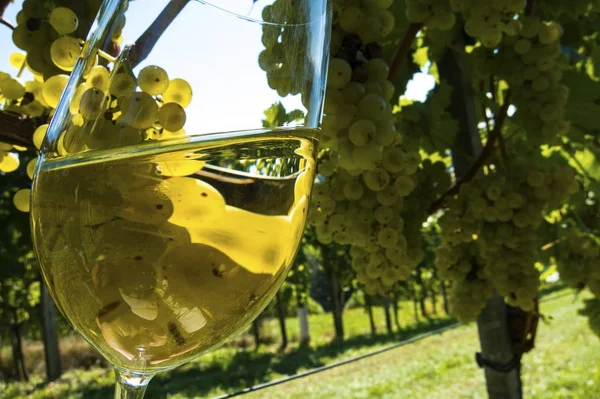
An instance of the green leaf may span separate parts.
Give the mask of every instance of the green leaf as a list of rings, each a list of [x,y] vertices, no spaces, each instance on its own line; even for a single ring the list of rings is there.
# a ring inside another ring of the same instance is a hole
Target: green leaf
[[[562,83],[566,85],[570,88],[570,97],[567,105],[565,109],[566,118],[578,127],[588,131],[595,131],[600,130],[600,118],[597,117],[600,115],[600,83],[593,80],[584,73],[573,71],[569,71],[564,74]]]

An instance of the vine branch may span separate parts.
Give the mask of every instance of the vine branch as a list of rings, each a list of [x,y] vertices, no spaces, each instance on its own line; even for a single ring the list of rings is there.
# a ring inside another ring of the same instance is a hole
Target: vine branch
[[[158,40],[174,20],[188,3],[191,0],[171,0],[165,7],[158,16],[141,36],[136,41],[131,48],[129,60],[132,69],[133,68],[143,61],[150,53]]]
[[[528,0],[526,4],[525,11],[525,15],[530,15],[535,11],[536,5],[536,0]]]
[[[7,27],[12,30],[16,29],[15,28],[15,26],[6,20],[4,18],[0,17],[0,25],[3,25]]]
[[[388,80],[393,81],[395,74],[399,71],[401,66],[404,61],[418,32],[422,29],[423,25],[422,23],[413,23],[409,24],[405,33],[391,60],[389,69]]]
[[[144,60],[150,53],[158,40],[187,4],[191,0],[172,0],[168,4],[148,28],[136,41],[131,48],[130,57],[130,61],[132,68]],[[0,111],[0,141],[8,144],[20,146],[35,150],[33,142],[33,133],[38,126],[47,122],[46,118],[35,118],[8,112]],[[14,26],[2,18],[3,12],[10,1],[4,0],[0,0],[0,23],[14,30]]]
[[[489,136],[485,146],[475,161],[471,165],[465,174],[448,190],[427,208],[430,215],[442,207],[444,201],[450,196],[457,194],[461,186],[465,183],[469,182],[475,177],[477,173],[493,152],[494,147],[501,135],[502,127],[506,118],[509,105],[510,105],[510,94],[507,94],[503,104],[494,119],[495,120],[494,127]]]

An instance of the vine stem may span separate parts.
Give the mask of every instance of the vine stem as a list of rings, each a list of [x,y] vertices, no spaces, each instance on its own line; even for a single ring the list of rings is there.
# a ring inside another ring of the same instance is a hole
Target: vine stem
[[[12,30],[15,30],[16,27],[12,24],[3,18],[0,17],[0,24],[5,26]]]
[[[131,48],[130,57],[130,62],[132,69],[146,58],[150,53],[158,40],[169,26],[189,2],[191,0],[171,0],[165,7],[144,33],[139,37]]]
[[[399,70],[406,57],[417,34],[422,29],[423,25],[422,23],[412,23],[409,24],[405,33],[391,60],[389,69],[388,80],[393,81],[394,77]]]
[[[510,104],[510,92],[505,97],[504,102],[494,119],[495,120],[494,127],[489,136],[485,146],[475,161],[471,165],[465,174],[448,190],[433,203],[432,203],[428,209],[429,214],[432,214],[441,208],[446,198],[457,194],[460,188],[463,184],[471,181],[476,175],[480,169],[492,154],[495,144],[500,138],[503,125],[507,115],[508,108]]]

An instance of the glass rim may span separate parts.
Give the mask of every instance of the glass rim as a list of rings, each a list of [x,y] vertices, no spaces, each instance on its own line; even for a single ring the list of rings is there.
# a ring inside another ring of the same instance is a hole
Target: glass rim
[[[328,13],[327,8],[328,0],[321,0],[325,7],[323,13],[317,17],[306,22],[302,23],[284,23],[272,22],[261,20],[238,13],[227,9],[215,4],[209,0],[193,0],[198,3],[215,8],[228,14],[248,22],[255,23],[262,25],[276,26],[283,27],[292,27],[296,26],[297,27],[308,26],[316,22],[328,18]],[[310,2],[314,0],[312,0],[306,0]]]

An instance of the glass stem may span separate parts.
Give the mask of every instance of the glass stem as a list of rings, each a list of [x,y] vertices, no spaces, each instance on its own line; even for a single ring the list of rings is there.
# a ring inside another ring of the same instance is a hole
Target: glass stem
[[[115,369],[116,376],[117,380],[115,390],[115,399],[143,399],[147,387],[154,374],[147,374],[131,373]]]

